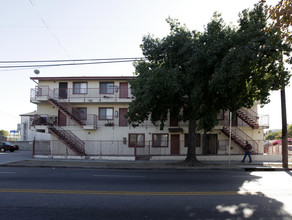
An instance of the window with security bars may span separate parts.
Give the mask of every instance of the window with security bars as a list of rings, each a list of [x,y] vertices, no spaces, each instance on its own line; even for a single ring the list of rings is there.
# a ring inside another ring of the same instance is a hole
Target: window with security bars
[[[129,134],[129,147],[144,147],[145,145],[145,134]]]
[[[153,134],[152,137],[152,146],[155,147],[168,147],[168,134]]]

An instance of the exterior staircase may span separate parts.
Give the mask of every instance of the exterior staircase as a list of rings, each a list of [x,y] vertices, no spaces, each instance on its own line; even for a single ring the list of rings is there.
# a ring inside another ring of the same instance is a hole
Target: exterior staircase
[[[242,137],[241,137],[234,132],[231,131],[231,140],[232,140],[236,143],[243,148],[244,148],[245,144],[245,142]],[[230,137],[230,129],[227,127],[223,127],[222,132],[228,137]]]
[[[250,137],[243,131],[237,126],[233,126],[231,129],[231,133],[230,130],[230,125],[229,127],[230,119],[229,114],[225,114],[224,117],[224,121],[222,130],[221,130],[223,134],[224,134],[228,137],[231,137],[231,140],[235,142],[237,144],[244,149],[245,144],[246,146],[246,141],[248,141],[253,147],[252,153],[256,153],[255,150],[258,149],[258,143],[255,141]],[[258,124],[251,123],[251,124],[248,123],[244,120],[249,126],[253,128],[253,129],[258,127]],[[246,110],[242,109],[237,111],[243,112]],[[251,119],[247,119],[251,122],[253,121]]]
[[[82,156],[86,155],[84,147],[85,143],[80,139],[72,132],[64,129],[60,125],[58,127],[57,116],[47,116],[43,117],[39,115],[35,115],[34,120],[34,125],[46,125],[50,133],[56,137],[71,150],[78,155]],[[76,124],[82,128],[87,125],[85,120],[80,119],[78,116],[81,116],[80,111],[76,108],[74,108],[72,104],[65,99],[61,97],[56,93],[48,87],[38,88],[37,87],[36,91],[41,91],[34,94],[40,94],[40,97],[47,97],[41,100],[46,100],[55,107],[67,117],[73,121]],[[96,120],[92,120],[92,128],[96,126]],[[91,118],[96,119],[95,115]]]
[[[97,115],[93,114],[88,114],[86,115],[86,119],[81,118],[82,115],[78,108],[74,107],[68,100],[67,98],[63,97],[60,95],[60,91],[58,92],[49,88],[50,87],[46,86],[41,87],[37,86],[36,88],[31,90],[31,100],[33,100],[38,103],[44,101],[48,101],[51,105],[55,107],[75,124],[80,127],[84,129],[95,130],[97,129]]]
[[[256,113],[249,109],[249,110],[242,108],[236,111],[238,117],[248,124],[251,128],[255,129],[259,128],[258,119],[258,117]]]
[[[48,116],[44,117],[39,115],[35,115],[34,118],[34,125],[44,125],[48,126],[49,133],[50,133],[56,137],[70,149],[78,155],[83,156],[85,155],[85,152],[84,147],[85,143],[81,140],[74,134],[70,131],[69,130],[65,130],[61,127],[56,125],[55,116]]]
[[[78,125],[83,128],[84,122],[76,116],[77,115],[72,113],[75,112],[75,114],[78,110],[72,106],[69,102],[66,102],[66,106],[67,105],[65,108],[64,104],[63,104],[52,98],[49,98],[48,100],[51,104],[57,108],[64,114],[68,117]]]
[[[82,141],[75,135],[70,131],[64,129],[58,126],[50,126],[50,124],[48,128],[50,133],[55,136],[61,141],[74,152],[78,155],[82,156],[86,155],[85,154],[84,146],[86,144]]]

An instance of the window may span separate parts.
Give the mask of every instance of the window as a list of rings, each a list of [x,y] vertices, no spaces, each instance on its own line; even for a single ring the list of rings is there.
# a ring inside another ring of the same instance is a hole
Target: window
[[[87,108],[83,107],[76,107],[78,108],[73,108],[73,115],[77,117],[78,119],[82,120],[86,120],[87,118]]]
[[[74,82],[73,85],[73,94],[86,94],[87,92],[87,84],[86,82],[80,83],[82,82]]]
[[[153,134],[152,137],[152,146],[155,147],[168,147],[168,134]]]
[[[101,82],[100,85],[100,94],[113,94],[114,92],[114,83],[112,82]]]
[[[102,120],[113,120],[113,108],[99,108],[99,119]]]
[[[129,134],[129,147],[144,147],[145,145],[145,134]]]

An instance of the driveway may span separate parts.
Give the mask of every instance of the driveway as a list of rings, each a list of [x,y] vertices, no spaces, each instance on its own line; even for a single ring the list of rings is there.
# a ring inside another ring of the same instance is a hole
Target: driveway
[[[4,164],[12,162],[22,161],[24,160],[28,160],[32,159],[32,151],[18,151],[20,150],[12,152],[7,151],[3,153],[0,153],[0,164]]]

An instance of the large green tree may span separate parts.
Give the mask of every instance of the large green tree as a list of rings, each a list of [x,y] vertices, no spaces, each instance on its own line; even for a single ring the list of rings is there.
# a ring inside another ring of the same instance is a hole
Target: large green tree
[[[211,131],[218,122],[217,117],[220,111],[229,109],[235,111],[242,107],[251,107],[256,99],[263,104],[268,102],[269,90],[274,89],[279,89],[279,86],[288,82],[289,78],[288,72],[284,71],[279,62],[282,55],[279,51],[289,51],[289,47],[285,44],[272,32],[265,32],[266,18],[261,5],[256,5],[254,9],[250,11],[246,10],[242,12],[239,21],[238,27],[234,28],[225,25],[219,14],[214,14],[213,19],[207,25],[203,32],[190,31],[176,20],[168,19],[170,27],[170,34],[161,39],[149,35],[144,37],[141,47],[146,60],[137,62],[135,65],[137,78],[131,84],[135,98],[130,104],[127,116],[130,124],[137,125],[148,119],[153,123],[159,123],[162,129],[169,114],[179,121],[188,121],[189,126],[188,131],[188,151],[186,160],[187,164],[197,163],[195,143],[195,134],[197,130]]]

